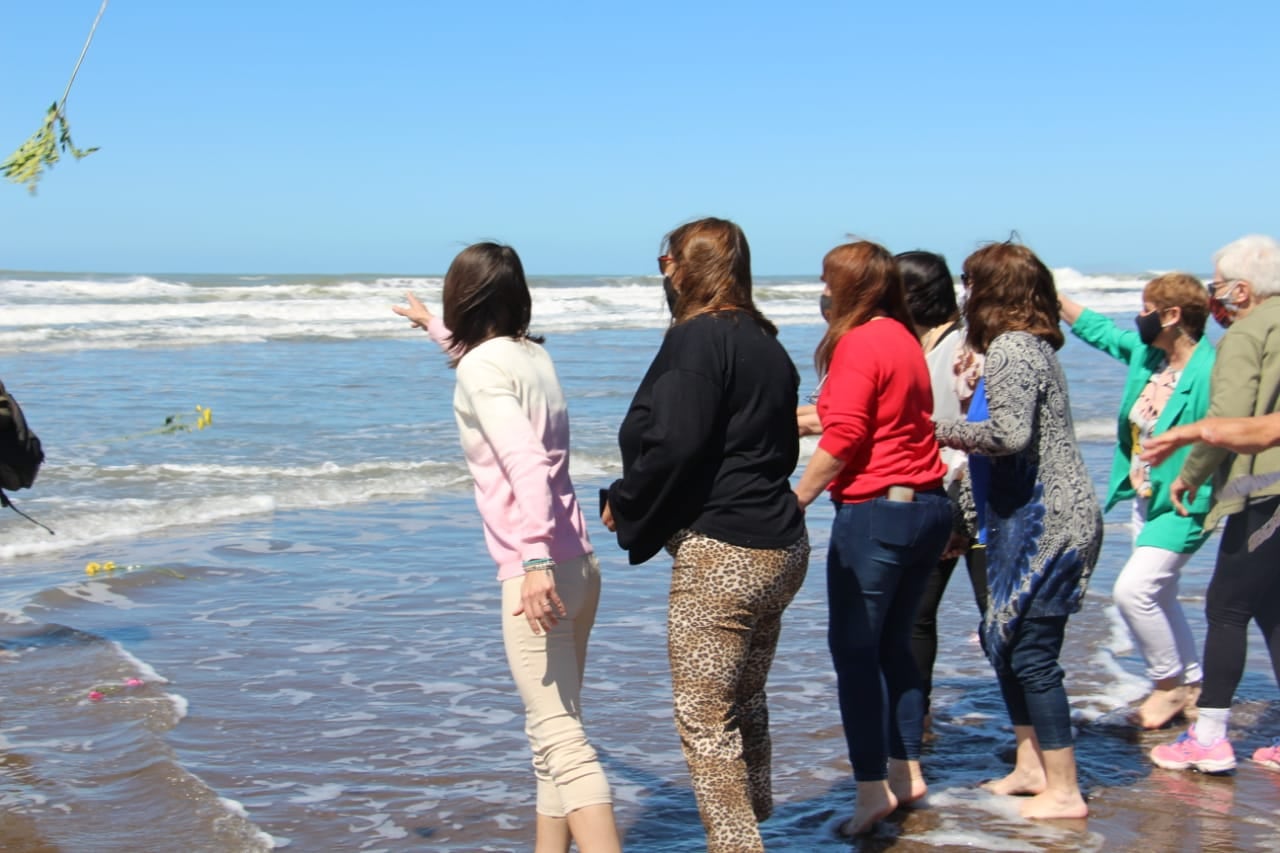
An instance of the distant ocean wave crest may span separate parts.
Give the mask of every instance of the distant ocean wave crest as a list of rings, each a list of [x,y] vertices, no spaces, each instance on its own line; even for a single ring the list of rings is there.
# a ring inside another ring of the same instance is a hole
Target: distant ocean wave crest
[[[133,276],[0,273],[0,298],[7,306],[0,318],[0,351],[47,352],[145,347],[187,348],[274,340],[391,338],[419,334],[389,311],[410,290],[438,310],[442,288],[441,276]],[[547,332],[623,328],[660,328],[669,322],[658,276],[573,277],[531,278],[535,328]],[[760,277],[755,283],[756,302],[765,314],[781,325],[819,324],[817,302],[823,286],[818,280],[793,277]],[[1122,314],[1134,310],[1147,275],[1087,275],[1065,267],[1054,272],[1061,291],[1104,313]]]

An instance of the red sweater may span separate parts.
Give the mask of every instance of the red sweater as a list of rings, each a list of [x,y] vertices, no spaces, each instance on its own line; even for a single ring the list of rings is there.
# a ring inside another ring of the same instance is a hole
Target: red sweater
[[[818,446],[846,463],[828,488],[833,498],[841,502],[865,501],[883,495],[891,485],[909,486],[919,491],[939,487],[947,470],[933,431],[931,382],[922,348],[916,337],[896,319],[884,318],[862,324],[844,334],[837,343],[817,405],[823,431]]]

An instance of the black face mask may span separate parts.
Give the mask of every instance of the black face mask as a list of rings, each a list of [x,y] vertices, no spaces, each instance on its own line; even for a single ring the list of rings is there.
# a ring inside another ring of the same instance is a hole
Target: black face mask
[[[821,315],[824,321],[829,322],[829,317],[831,306],[831,296],[827,294],[821,294],[819,303]]]
[[[667,276],[663,276],[662,282],[667,306],[674,317],[678,294],[675,289],[671,278]]]
[[[1142,343],[1147,346],[1153,345],[1163,328],[1160,319],[1160,314],[1158,310],[1145,314],[1136,315],[1135,322]]]

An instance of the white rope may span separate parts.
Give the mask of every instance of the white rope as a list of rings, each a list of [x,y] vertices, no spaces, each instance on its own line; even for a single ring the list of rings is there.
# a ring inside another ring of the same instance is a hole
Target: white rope
[[[72,85],[89,47],[97,27],[108,4],[108,0],[103,0],[70,78],[63,95],[59,102],[57,114],[61,117]]]

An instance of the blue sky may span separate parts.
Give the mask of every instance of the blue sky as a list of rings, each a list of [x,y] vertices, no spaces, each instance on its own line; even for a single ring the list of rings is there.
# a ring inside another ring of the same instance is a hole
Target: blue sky
[[[129,272],[441,272],[462,244],[491,237],[514,244],[531,273],[650,273],[662,233],[690,218],[715,214],[739,221],[751,241],[756,273],[816,275],[823,253],[853,232],[898,250],[926,248],[944,252],[955,266],[978,244],[1015,231],[1050,264],[1094,272],[1178,268],[1204,272],[1214,249],[1245,232],[1280,233],[1279,3],[927,3],[793,2],[493,3],[115,0],[108,8],[67,104],[74,141],[102,149],[83,161],[64,160],[45,177],[34,199],[20,186],[0,183],[0,268]],[[61,92],[99,5],[97,0],[6,3],[0,44],[0,158],[26,139]]]

